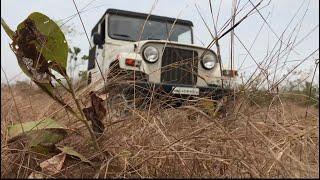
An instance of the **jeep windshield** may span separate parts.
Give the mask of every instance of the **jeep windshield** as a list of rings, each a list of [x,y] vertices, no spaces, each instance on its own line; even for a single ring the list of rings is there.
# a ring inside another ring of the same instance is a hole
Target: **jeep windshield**
[[[172,32],[170,33],[173,24],[166,21],[162,21],[148,20],[145,25],[144,30],[143,27],[146,19],[124,16],[114,15],[110,15],[108,22],[108,32],[109,36],[113,39],[129,41],[148,40],[164,40],[175,41],[183,43],[192,44],[192,31],[190,26],[179,24],[176,23],[173,27]],[[142,28],[143,29],[143,33],[141,35]],[[169,34],[171,34],[170,37],[168,38]],[[141,37],[140,39],[140,33]]]

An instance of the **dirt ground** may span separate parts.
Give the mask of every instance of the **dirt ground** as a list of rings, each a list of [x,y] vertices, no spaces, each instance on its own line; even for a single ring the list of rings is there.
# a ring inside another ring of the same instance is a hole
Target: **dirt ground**
[[[241,97],[228,106],[227,113],[223,116],[212,116],[197,106],[188,106],[164,109],[154,104],[147,110],[138,110],[122,118],[114,117],[109,110],[103,122],[106,128],[98,142],[103,153],[99,153],[94,149],[85,126],[74,118],[49,97],[36,87],[27,83],[20,83],[11,87],[12,93],[6,85],[1,86],[1,178],[28,177],[32,172],[38,173],[45,177],[56,177],[68,178],[85,177],[89,178],[98,177],[171,177],[175,178],[188,177],[210,177],[214,178],[223,177],[319,177],[319,118],[318,107],[312,106],[308,108],[308,116],[305,117],[306,107],[298,105],[293,101],[287,101],[283,98],[279,102],[276,97],[271,105],[261,106]],[[72,129],[66,139],[57,144],[70,146],[90,160],[94,165],[86,164],[76,157],[67,156],[60,171],[56,174],[50,175],[42,172],[39,164],[57,154],[57,151],[43,154],[32,151],[22,141],[8,142],[7,128],[13,124],[41,119],[45,117],[51,117]],[[104,153],[105,159],[100,155]]]

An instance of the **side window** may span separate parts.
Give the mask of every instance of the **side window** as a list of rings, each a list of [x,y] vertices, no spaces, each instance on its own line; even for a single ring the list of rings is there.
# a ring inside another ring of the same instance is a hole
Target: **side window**
[[[98,46],[94,45],[93,48],[92,47],[89,51],[89,53],[88,68],[86,69],[90,70],[95,68],[96,49],[98,48],[102,48],[102,46],[100,47],[96,47]],[[101,23],[95,26],[92,31],[91,34],[92,35],[99,32],[101,39],[102,37],[103,44],[105,41],[105,18]]]
[[[105,28],[106,24],[105,23],[105,18],[100,25],[100,30],[101,38],[103,39],[103,43],[105,43]]]

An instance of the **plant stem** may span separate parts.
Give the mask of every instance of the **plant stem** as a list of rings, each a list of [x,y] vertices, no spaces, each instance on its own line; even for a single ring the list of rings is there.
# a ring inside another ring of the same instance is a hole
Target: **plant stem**
[[[79,110],[81,117],[79,120],[80,120],[84,123],[90,134],[92,140],[97,151],[101,152],[95,136],[90,126],[89,125],[88,121],[87,121],[85,116],[81,108],[79,100],[76,98],[73,86],[69,78],[66,78],[68,85],[71,91],[72,96],[76,104],[78,110]]]

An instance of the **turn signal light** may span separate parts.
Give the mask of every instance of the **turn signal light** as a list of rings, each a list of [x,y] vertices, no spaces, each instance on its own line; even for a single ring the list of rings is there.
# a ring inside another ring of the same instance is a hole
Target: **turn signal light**
[[[132,66],[137,67],[141,65],[141,61],[139,61],[132,59],[125,59],[125,64],[129,66]]]
[[[131,66],[135,66],[135,60],[131,59],[126,59],[125,62],[126,65]]]

